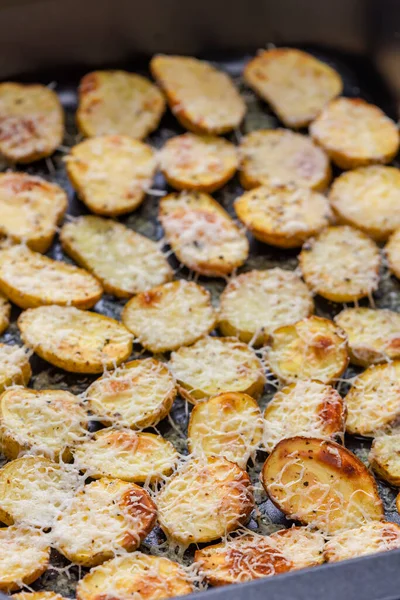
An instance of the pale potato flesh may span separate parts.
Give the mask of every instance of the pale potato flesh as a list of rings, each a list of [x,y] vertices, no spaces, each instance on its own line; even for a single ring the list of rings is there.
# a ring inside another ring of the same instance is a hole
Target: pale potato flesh
[[[378,433],[374,439],[372,445],[368,458],[370,464],[375,473],[381,478],[393,486],[400,487],[400,430],[396,428],[387,432]]]
[[[396,277],[400,279],[400,229],[397,229],[390,237],[384,249],[388,262],[389,268]]]
[[[333,536],[326,544],[324,551],[324,557],[327,562],[335,562],[359,557],[400,548],[400,527],[394,523],[384,521],[380,522],[370,522],[358,528],[348,530]]]
[[[16,345],[0,344],[0,393],[4,391],[9,385],[27,385],[32,374],[27,350]]]
[[[49,541],[45,537],[39,530],[24,526],[20,526],[0,527],[0,590],[7,592],[13,591],[33,582],[45,572],[49,563],[50,555]]]
[[[63,600],[63,597],[59,594],[55,592],[51,591],[41,591],[39,592],[21,592],[13,595],[14,600]]]
[[[0,334],[2,334],[7,328],[9,324],[9,322],[11,311],[11,306],[7,299],[3,296],[0,293]]]

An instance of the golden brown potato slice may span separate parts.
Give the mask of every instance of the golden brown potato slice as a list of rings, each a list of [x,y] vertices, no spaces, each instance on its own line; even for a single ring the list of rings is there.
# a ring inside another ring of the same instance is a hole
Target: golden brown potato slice
[[[8,592],[16,590],[33,582],[45,572],[48,566],[50,557],[50,549],[48,539],[39,531],[34,529],[21,526],[0,527],[0,590]]]
[[[166,239],[179,261],[190,269],[203,275],[219,277],[227,275],[246,261],[249,251],[249,245],[245,233],[239,229],[222,206],[206,193],[188,192],[183,192],[179,194],[170,194],[161,199],[159,217],[165,232]]]
[[[118,216],[135,210],[145,198],[146,190],[150,188],[156,169],[157,163],[152,148],[146,144],[123,135],[110,135],[97,137],[85,140],[72,148],[70,153],[66,158],[67,172],[71,182],[79,197],[93,213],[105,216]]]
[[[341,97],[330,102],[310,126],[310,133],[312,137],[327,153],[335,164],[343,169],[351,169],[376,163],[389,163],[398,152],[399,144],[399,134],[396,124],[381,111],[377,106],[368,103],[360,98],[349,98]]]
[[[91,385],[86,392],[87,400],[91,411],[105,424],[112,424],[134,428],[147,428],[155,425],[169,413],[176,396],[176,389],[174,379],[166,366],[153,358],[148,358],[129,362],[115,371],[105,374]]]
[[[78,264],[92,273],[103,285],[105,292],[124,298],[141,292],[172,279],[173,272],[157,243],[113,220],[90,215],[81,217],[64,225],[61,231],[60,237],[63,248]]]
[[[400,229],[397,229],[390,237],[385,247],[385,253],[388,263],[389,268],[396,277],[400,279]]]
[[[142,139],[157,128],[165,109],[165,102],[162,94],[156,86],[143,76],[119,70],[104,70],[90,72],[82,78],[79,88],[79,104],[76,116],[78,128],[84,136],[90,137],[104,135],[125,135],[138,139]]]
[[[5,236],[13,241],[26,243],[31,249],[42,253],[46,252],[52,243],[58,223],[62,220],[68,205],[67,195],[63,189],[57,185],[48,182],[41,178],[32,176],[21,172],[0,173],[0,235]]]
[[[251,348],[234,338],[227,337],[219,338],[210,336],[201,339],[190,347],[182,347],[171,354],[169,366],[178,384],[179,393],[191,403],[196,404],[223,392],[241,392],[257,398],[261,395],[265,381],[264,371],[261,362]]]
[[[366,521],[383,519],[384,515],[382,502],[379,496],[375,480],[361,461],[347,449],[331,441],[305,437],[294,437],[283,440],[277,444],[264,465],[261,478],[263,486],[274,504],[290,518],[316,527],[324,532],[331,534],[362,525]]]
[[[220,135],[238,127],[243,119],[246,109],[245,103],[228,75],[218,70],[209,63],[192,57],[156,55],[151,59],[150,66],[153,76],[164,91],[171,110],[182,126],[196,133],[201,133]]]
[[[339,226],[326,228],[315,238],[310,239],[303,247],[299,257],[300,265],[304,279],[311,290],[329,300],[336,302],[352,302],[366,296],[370,296],[377,288],[379,283],[380,254],[379,249],[374,242],[363,233],[349,226]]]
[[[77,588],[77,600],[98,600],[100,590],[103,595],[110,598],[115,596],[117,589],[119,600],[160,600],[188,594],[193,591],[193,587],[187,574],[182,566],[164,557],[152,556],[137,552],[130,555],[116,557],[93,569],[79,581]]]
[[[235,464],[220,457],[210,457],[206,459],[193,459],[182,466],[180,470],[167,481],[157,496],[156,501],[159,522],[166,535],[176,541],[186,545],[193,543],[208,542],[219,538],[236,529],[247,520],[254,506],[254,501],[250,479],[247,473]]]
[[[241,184],[246,190],[263,185],[294,185],[318,191],[326,188],[331,178],[331,170],[328,157],[309,137],[284,129],[274,130],[256,130],[243,137],[239,148],[241,160],[240,175]]]
[[[16,345],[0,344],[0,394],[8,387],[12,385],[21,385],[26,386],[28,383],[32,373],[29,361],[29,356],[26,350]]]
[[[9,162],[29,163],[51,155],[61,143],[64,135],[64,115],[62,107],[56,93],[47,87],[39,84],[24,84],[9,82],[0,83],[0,152]]]
[[[64,598],[59,594],[55,592],[51,591],[42,591],[40,592],[19,592],[18,594],[14,594],[13,597],[14,600],[64,600]]]
[[[371,522],[354,529],[348,530],[333,536],[326,544],[324,551],[324,557],[327,562],[335,562],[359,557],[381,552],[395,549],[400,547],[400,528],[397,524],[390,522],[383,521],[381,522]]]
[[[263,420],[257,402],[247,394],[226,392],[218,395],[194,407],[190,417],[188,432],[188,446],[190,452],[199,457],[221,456],[245,469],[249,458],[254,456],[261,442],[263,433]]]
[[[195,342],[201,337],[208,334],[215,326],[217,317],[211,303],[211,297],[208,291],[195,283],[181,280],[164,284],[137,295],[126,304],[122,313],[122,320],[127,329],[133,333],[136,339],[145,348],[154,353],[159,353],[174,350],[182,346],[189,345]]]
[[[315,316],[311,316],[294,324],[281,327],[274,331],[268,352],[268,364],[273,373],[285,382],[294,382],[298,380],[316,380],[327,384],[339,378],[348,365],[347,339],[343,331],[330,320]]]
[[[276,393],[265,409],[264,435],[263,444],[267,451],[271,452],[277,443],[283,439],[301,435],[318,438],[334,438],[339,437],[343,438],[345,430],[346,412],[346,407],[340,395],[333,387],[313,381],[299,381],[286,386]]]
[[[67,371],[81,373],[100,373],[106,368],[114,368],[129,358],[132,350],[132,336],[122,324],[108,317],[98,314],[77,309],[73,307],[63,307],[52,305],[25,310],[18,319],[18,325],[23,341],[30,347],[42,358],[54,365]]]
[[[38,391],[19,387],[14,387],[5,391],[0,397],[0,444],[3,454],[10,459],[15,459],[24,452],[31,451],[48,457],[54,460],[60,460],[67,462],[72,459],[70,448],[85,438],[89,417],[80,399],[67,391],[61,390],[42,390]]]
[[[292,48],[272,48],[258,53],[247,65],[244,71],[244,78],[248,85],[263,99],[268,102],[281,121],[288,127],[304,127],[314,120],[329,101],[342,93],[343,83],[339,74],[327,64],[317,59],[313,56],[303,51]]]
[[[232,178],[238,167],[238,155],[235,146],[223,138],[187,133],[169,139],[163,147],[158,157],[161,170],[169,185],[179,190],[189,189],[211,193],[221,187]]]
[[[138,483],[155,482],[164,476],[170,475],[178,459],[178,454],[173,445],[161,436],[150,433],[137,433],[129,429],[119,429],[107,428],[96,433],[93,438],[81,444],[74,449],[74,464],[91,477],[97,479],[103,477],[116,478],[126,481]]]
[[[11,306],[7,299],[0,294],[0,334],[2,334],[7,328],[9,324],[9,322],[11,311]]]
[[[135,484],[116,479],[102,478],[83,487],[75,496],[70,503],[57,518],[52,529],[52,542],[55,548],[74,563],[85,566],[95,566],[113,557],[115,553],[123,550],[132,551],[136,549],[154,526],[156,518],[156,508],[149,495],[145,490]]]
[[[400,487],[400,430],[395,428],[391,431],[380,433],[374,438],[368,458],[370,464],[375,473],[381,478],[396,487]]]
[[[24,309],[37,307],[43,305],[56,304],[64,306],[73,306],[84,309],[93,307],[102,296],[103,288],[97,279],[84,270],[69,264],[51,259],[39,253],[34,252],[25,246],[16,245],[0,251],[0,289],[13,303]]]

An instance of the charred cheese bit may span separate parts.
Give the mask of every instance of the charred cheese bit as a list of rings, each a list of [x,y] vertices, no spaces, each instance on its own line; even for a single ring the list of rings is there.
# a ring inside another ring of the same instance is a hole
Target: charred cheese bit
[[[39,592],[19,592],[18,594],[14,594],[13,597],[14,600],[64,600],[64,598],[59,594],[55,592],[51,591],[41,591]]]
[[[273,373],[285,382],[294,382],[299,379],[304,380],[312,379],[327,384],[339,378],[348,365],[347,340],[343,331],[330,320],[315,316],[311,316],[294,324],[281,327],[274,330],[268,353],[268,364]]]
[[[28,354],[25,349],[16,345],[0,344],[0,394],[8,387],[12,385],[27,385],[32,374]]]
[[[376,482],[368,470],[358,458],[345,448],[331,441],[305,437],[292,437],[279,442],[265,462],[261,476],[262,484],[274,504],[290,518],[315,527],[326,533],[331,534],[360,526],[366,522],[374,520],[381,521],[384,516],[383,505],[378,493]]]
[[[56,93],[47,87],[39,84],[22,84],[10,82],[0,83],[0,152],[9,162],[29,163],[51,155],[61,143],[64,135],[64,115],[62,107]]]
[[[335,562],[359,557],[400,548],[400,527],[394,523],[384,521],[380,522],[370,522],[360,527],[343,532],[334,536],[326,543],[324,551],[324,557],[327,562]]]
[[[87,400],[91,411],[100,418],[103,423],[134,428],[144,428],[153,426],[169,414],[176,395],[176,389],[174,379],[166,366],[153,358],[148,358],[129,362],[115,371],[107,373],[93,383],[86,392]]]
[[[151,73],[164,91],[171,110],[182,126],[195,133],[220,135],[238,127],[243,119],[246,109],[245,103],[228,75],[218,70],[209,63],[192,57],[156,55],[150,62]]]
[[[390,237],[385,247],[385,254],[387,258],[389,268],[396,277],[400,279],[400,229],[397,229]]]
[[[11,311],[11,306],[7,299],[0,294],[0,334],[2,334],[7,328],[9,324],[9,322]]]
[[[135,484],[116,479],[109,479],[103,478],[84,486],[57,518],[52,529],[52,545],[72,562],[85,566],[95,566],[111,558],[118,552],[135,550],[152,529],[156,519],[156,508],[149,495],[145,490]]]
[[[66,158],[67,172],[70,180],[79,197],[93,213],[105,216],[118,216],[135,210],[145,198],[146,190],[150,188],[156,169],[157,164],[152,148],[146,144],[123,135],[110,135],[97,137],[85,140],[72,148],[70,153]]]
[[[71,307],[63,307],[52,305],[25,310],[18,319],[18,325],[23,341],[38,355],[45,360],[58,367],[67,371],[78,373],[100,373],[106,368],[114,368],[126,360],[130,356],[132,349],[132,336],[124,326],[115,320],[99,314],[84,311]]]
[[[327,153],[335,164],[343,169],[351,169],[376,163],[389,163],[398,152],[399,144],[399,134],[396,124],[381,111],[378,107],[359,98],[349,98],[341,97],[330,102],[310,126],[310,133],[312,137]]]
[[[42,253],[46,252],[52,243],[58,223],[62,220],[68,205],[67,195],[62,188],[43,179],[19,172],[0,173],[0,235],[7,237],[13,241],[26,243],[31,249]]]
[[[34,529],[21,526],[0,527],[0,590],[7,592],[16,590],[32,583],[45,572],[49,563],[50,555],[49,540],[39,531]],[[19,593],[16,598],[23,595]]]
[[[236,529],[248,519],[254,506],[254,501],[249,475],[235,464],[220,457],[211,457],[207,459],[192,459],[168,480],[157,496],[156,501],[158,512],[158,520],[167,537],[184,545],[212,541]]]
[[[94,277],[84,270],[72,265],[51,259],[39,253],[34,252],[25,246],[14,246],[0,251],[0,290],[15,304],[23,309],[37,307],[43,305],[55,304],[67,306],[73,306],[84,309],[93,307],[101,297],[103,292],[102,286]]]
[[[352,302],[366,296],[370,296],[377,288],[379,282],[380,254],[379,249],[374,242],[363,233],[349,226],[328,227],[316,237],[310,240],[304,245],[299,257],[300,265],[305,281],[311,290],[329,300],[336,302]]]
[[[326,188],[331,178],[331,171],[328,158],[322,149],[315,145],[311,138],[285,129],[278,129],[274,130],[257,130],[243,137],[239,148],[241,160],[240,175],[241,184],[246,190],[263,185],[269,186],[294,185],[318,191]]]
[[[182,566],[166,558],[146,555],[139,552],[135,552],[128,556],[119,556],[93,569],[79,581],[77,588],[77,600],[99,600],[99,592],[102,597],[113,598],[121,600],[161,600],[189,594],[194,590],[189,578]]]
[[[169,366],[178,384],[179,393],[191,403],[196,404],[223,392],[238,392],[245,393],[255,398],[259,397],[264,387],[265,377],[262,364],[252,349],[234,338],[204,337],[190,347],[182,347],[171,354]]]
[[[156,243],[144,236],[115,221],[90,215],[81,217],[64,225],[61,231],[60,237],[63,249],[80,265],[92,273],[96,278],[100,280],[106,292],[123,298],[128,297],[169,281],[173,275],[172,269]]]
[[[346,407],[340,395],[333,387],[313,381],[299,381],[285,387],[276,393],[265,409],[264,435],[263,444],[267,451],[271,452],[277,443],[283,439],[300,435],[318,438],[330,438],[343,437],[345,429]]]
[[[214,397],[194,407],[190,417],[188,432],[188,443],[189,451],[199,457],[221,456],[245,469],[248,459],[254,456],[262,438],[263,432],[263,420],[257,402],[247,394],[227,392]]]
[[[159,353],[174,350],[182,346],[189,345],[195,342],[201,337],[208,334],[214,327],[216,322],[216,314],[212,306],[210,292],[195,283],[181,280],[164,284],[137,295],[125,305],[122,315],[122,320],[127,329],[132,332],[143,347],[154,353]]]
[[[339,74],[328,65],[309,54],[300,50],[289,48],[274,48],[259,53],[248,63],[244,71],[244,78],[247,84],[263,99],[268,102],[281,121],[288,127],[304,127],[314,120],[329,101],[342,93],[343,83]]]
[[[89,137],[104,135],[126,135],[140,140],[156,129],[165,110],[165,102],[162,94],[155,85],[143,76],[119,70],[105,70],[89,72],[82,78],[79,88],[79,104],[76,117],[78,128],[84,136]]]
[[[203,275],[219,277],[227,275],[246,261],[249,251],[249,246],[245,233],[239,229],[225,210],[212,197],[205,193],[186,192],[179,194],[170,194],[161,199],[159,217],[165,232],[166,238],[178,260],[190,269]]]
[[[373,441],[370,453],[368,459],[371,466],[375,473],[381,478],[393,486],[400,487],[400,430],[395,428],[392,431],[379,433]]]

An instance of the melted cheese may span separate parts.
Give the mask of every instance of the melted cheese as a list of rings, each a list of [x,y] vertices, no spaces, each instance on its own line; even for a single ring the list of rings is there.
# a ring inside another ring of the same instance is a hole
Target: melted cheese
[[[50,555],[49,540],[40,531],[24,526],[0,527],[0,590],[10,592],[29,584],[36,580],[48,567]]]
[[[385,252],[388,262],[389,267],[395,276],[400,279],[400,229],[397,229],[390,237],[385,247]]]
[[[329,562],[335,562],[368,555],[380,552],[392,550],[400,547],[400,528],[396,523],[382,522],[374,522],[368,523],[358,528],[349,530],[334,536],[327,543],[324,550],[324,557]]]
[[[22,348],[16,345],[0,344],[0,393],[4,391],[9,385],[27,385],[31,376],[31,369],[29,361],[29,356],[25,348]]]
[[[0,334],[2,334],[7,328],[9,324],[9,322],[11,311],[11,305],[7,300],[7,299],[0,294]]]
[[[377,474],[380,477],[392,485],[398,487],[400,486],[400,430],[395,428],[393,430],[385,432],[381,432],[377,434],[373,441],[370,453],[368,457],[369,462],[372,468]]]

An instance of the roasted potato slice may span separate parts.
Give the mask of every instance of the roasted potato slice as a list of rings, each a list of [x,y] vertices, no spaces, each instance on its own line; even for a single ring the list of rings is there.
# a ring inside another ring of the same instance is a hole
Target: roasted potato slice
[[[379,496],[375,480],[361,461],[347,449],[331,441],[305,437],[292,437],[279,442],[265,462],[261,477],[262,484],[274,504],[290,518],[316,527],[329,534],[360,526],[368,520],[383,520],[384,514],[382,502]]]
[[[102,478],[83,487],[75,496],[70,503],[57,518],[52,529],[52,542],[55,548],[74,563],[85,566],[95,566],[113,557],[117,551],[132,551],[136,549],[154,526],[156,518],[156,508],[149,495],[145,490],[135,484],[116,479],[110,479]]]
[[[349,361],[347,349],[347,339],[343,331],[330,320],[315,316],[311,316],[294,324],[281,327],[274,330],[268,353],[268,364],[273,373],[283,382],[294,382],[298,380],[316,380],[326,384],[338,379],[347,367]]]
[[[171,354],[169,366],[178,384],[179,393],[191,403],[196,404],[220,393],[227,392],[241,392],[257,398],[261,395],[265,381],[264,371],[261,362],[251,348],[234,338],[227,337],[219,338],[210,336],[201,339],[190,347],[182,347]]]
[[[105,374],[91,385],[86,392],[87,401],[92,412],[99,417],[104,424],[112,424],[134,428],[145,428],[153,426],[169,414],[176,395],[176,387],[173,377],[166,366],[153,358],[147,358],[129,362],[119,369]]]
[[[64,598],[59,594],[53,591],[42,591],[38,592],[19,592],[18,594],[14,594],[13,597],[14,600],[64,600]]]
[[[15,163],[29,163],[51,155],[62,142],[64,133],[64,115],[62,107],[56,93],[47,87],[39,84],[24,84],[9,82],[0,83],[0,153],[9,161]]]
[[[103,285],[105,292],[124,298],[141,292],[172,279],[173,272],[159,247],[155,242],[115,221],[90,215],[81,217],[64,225],[61,231],[60,237],[63,249],[80,265],[92,273]],[[103,252],[106,247],[108,252]]]
[[[62,188],[39,177],[35,177],[21,172],[0,173],[0,235],[5,236],[15,242],[24,242],[33,250],[43,253],[47,251],[53,240],[58,223],[62,220],[68,205],[67,195]]]
[[[379,522],[373,521],[360,527],[339,533],[333,536],[326,544],[324,551],[324,557],[327,562],[335,562],[359,557],[390,550],[400,548],[400,526],[394,523],[385,521]]]
[[[220,457],[210,457],[206,459],[193,459],[182,466],[180,470],[167,481],[157,496],[156,501],[159,522],[166,535],[179,543],[185,544],[208,542],[217,539],[234,530],[247,521],[254,506],[254,501],[249,475],[235,464]]]
[[[131,354],[133,337],[121,323],[103,315],[84,311],[71,307],[63,307],[52,305],[25,310],[19,317],[18,324],[23,341],[30,347],[42,358],[54,365],[67,371],[81,373],[100,373],[106,368],[114,368],[126,360]]]
[[[93,213],[105,216],[118,216],[133,211],[141,204],[145,197],[146,191],[151,185],[156,170],[157,164],[152,148],[146,144],[123,135],[110,135],[97,137],[85,140],[72,148],[70,154],[65,158],[68,176],[79,197]]]
[[[83,135],[87,137],[106,135],[127,135],[133,138],[142,139],[157,128],[165,109],[165,100],[158,88],[146,78],[140,75],[120,70],[103,70],[90,72],[82,78],[79,88],[79,104],[76,116],[78,128]]]
[[[50,550],[48,538],[39,531],[32,528],[21,526],[0,527],[0,590],[8,592],[16,590],[33,582],[45,572],[48,566],[50,557]]]
[[[370,464],[375,473],[381,478],[393,486],[400,487],[400,430],[396,428],[390,431],[380,433],[374,438],[368,458]]]
[[[304,245],[299,257],[300,265],[304,279],[311,290],[329,300],[336,302],[352,302],[366,296],[370,296],[377,288],[379,283],[379,270],[381,261],[379,249],[374,242],[363,233],[349,226],[337,226],[325,229],[316,237],[310,240]]]
[[[0,334],[2,334],[7,328],[9,324],[9,322],[11,311],[11,306],[7,299],[0,294]]]
[[[151,59],[150,68],[153,76],[164,91],[171,110],[182,126],[195,133],[220,135],[238,127],[243,119],[246,109],[245,103],[228,75],[218,70],[209,63],[192,57],[156,55]]]
[[[277,443],[283,439],[301,435],[318,438],[334,438],[339,437],[343,438],[345,430],[346,412],[346,407],[340,395],[333,387],[316,382],[307,380],[297,382],[286,386],[276,393],[265,409],[264,418],[264,432],[263,445],[267,451],[271,452]]]
[[[312,296],[307,287],[295,273],[278,268],[260,271],[255,270],[244,273],[231,279],[220,297],[219,328],[224,335],[232,335],[238,337],[241,341],[258,346],[266,344],[269,340],[272,333],[276,328],[293,323],[313,313],[314,307]]]
[[[179,194],[170,194],[161,199],[159,217],[165,232],[166,238],[178,260],[190,269],[203,275],[221,277],[230,273],[246,261],[249,251],[249,245],[245,233],[239,229],[222,206],[206,193],[188,192],[183,192]]]
[[[64,306],[73,306],[84,309],[93,307],[102,296],[103,288],[97,279],[84,270],[69,264],[51,259],[39,253],[34,252],[27,247],[17,245],[0,251],[0,291],[5,295],[15,304],[24,309],[37,307],[43,305],[56,304]]]
[[[394,275],[400,280],[400,229],[397,229],[390,237],[385,247],[385,253],[388,263],[389,268]]]
[[[26,350],[16,345],[0,344],[0,394],[8,387],[12,385],[27,385],[32,373],[29,361],[29,356]]]
[[[318,191],[323,190],[328,186],[331,178],[331,170],[328,158],[324,151],[315,144],[309,137],[284,129],[277,129],[273,130],[256,130],[243,137],[239,150],[241,160],[240,173],[240,180],[243,187],[249,189],[263,185],[294,185]]]
[[[281,121],[288,127],[304,127],[314,120],[328,102],[342,93],[343,83],[339,74],[326,63],[303,51],[292,48],[273,48],[258,53],[247,65],[244,71],[244,78],[247,84],[263,99],[268,102]]]
[[[327,153],[335,164],[342,169],[351,169],[376,163],[389,163],[397,153],[399,148],[399,133],[396,124],[376,106],[367,102],[360,98],[349,98],[341,97],[330,102],[313,122],[310,127],[310,133],[312,137]]]

